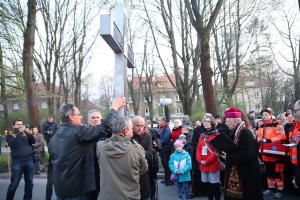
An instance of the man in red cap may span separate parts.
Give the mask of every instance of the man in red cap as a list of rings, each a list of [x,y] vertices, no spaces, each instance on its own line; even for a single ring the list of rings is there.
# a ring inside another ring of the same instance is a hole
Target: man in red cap
[[[259,166],[257,156],[257,143],[251,130],[251,125],[246,114],[232,106],[225,111],[226,123],[230,131],[230,139],[237,145],[237,149],[231,152],[222,152],[221,157],[226,160],[226,176],[225,185],[224,200],[233,200],[237,199],[250,200],[262,200],[263,198],[261,187],[261,182],[260,177]]]
[[[263,153],[262,157],[266,170],[268,189],[263,192],[264,195],[274,195],[274,199],[278,199],[282,198],[282,193],[284,186],[284,180],[283,173],[284,165],[282,157],[277,155],[267,154]],[[257,140],[261,145],[265,143],[278,143],[281,141],[285,141],[286,137],[283,126],[274,119],[272,118],[273,112],[271,108],[266,108],[261,111],[263,121],[263,125],[258,129],[258,133]],[[266,149],[262,145],[263,150]]]

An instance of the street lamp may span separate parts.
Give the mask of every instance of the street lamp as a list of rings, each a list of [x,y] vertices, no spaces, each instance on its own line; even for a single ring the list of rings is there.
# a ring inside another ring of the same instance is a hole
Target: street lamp
[[[160,100],[159,98],[158,105],[160,106],[164,106],[164,110],[163,110],[166,120],[166,122],[170,122],[169,109],[168,105],[172,104],[172,99],[168,98],[161,98]]]

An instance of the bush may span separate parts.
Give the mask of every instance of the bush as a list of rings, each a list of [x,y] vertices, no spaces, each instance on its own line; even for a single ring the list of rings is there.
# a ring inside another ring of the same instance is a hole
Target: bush
[[[8,158],[7,153],[4,153],[0,154],[0,171],[1,173],[6,172],[8,172]],[[10,157],[9,158],[10,160]]]

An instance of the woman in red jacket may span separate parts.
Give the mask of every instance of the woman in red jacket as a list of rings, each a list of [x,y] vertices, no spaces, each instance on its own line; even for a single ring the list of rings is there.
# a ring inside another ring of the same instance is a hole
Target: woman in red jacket
[[[220,200],[221,194],[219,182],[220,182],[220,164],[217,156],[216,151],[208,142],[219,134],[215,127],[216,123],[215,119],[211,116],[205,116],[203,119],[203,123],[205,130],[199,137],[198,145],[196,151],[196,158],[199,164],[199,168],[201,172],[201,179],[205,184],[207,192],[208,198],[210,200]]]
[[[172,139],[172,143],[174,144],[176,140],[182,132],[182,123],[179,119],[175,119],[177,120],[174,120],[174,126],[172,130],[172,136],[171,134]]]

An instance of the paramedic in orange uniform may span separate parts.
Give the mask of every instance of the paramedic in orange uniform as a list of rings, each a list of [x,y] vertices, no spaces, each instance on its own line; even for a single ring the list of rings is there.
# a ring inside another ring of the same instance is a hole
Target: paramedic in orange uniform
[[[264,164],[265,162],[266,173],[267,177],[268,189],[263,192],[264,195],[274,195],[274,199],[278,199],[282,198],[282,193],[284,186],[284,178],[283,176],[284,164],[281,156],[275,155],[274,156],[269,154],[267,155],[263,154],[262,157]],[[259,127],[257,139],[259,143],[267,143],[285,141],[286,137],[283,126],[277,122],[272,118],[273,112],[271,108],[266,108],[261,111],[262,118],[264,123]]]

